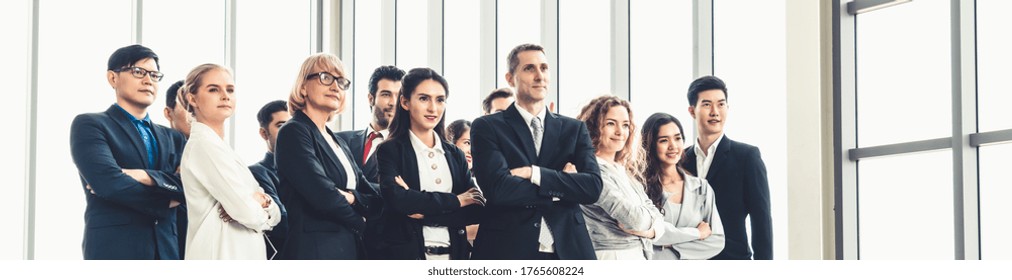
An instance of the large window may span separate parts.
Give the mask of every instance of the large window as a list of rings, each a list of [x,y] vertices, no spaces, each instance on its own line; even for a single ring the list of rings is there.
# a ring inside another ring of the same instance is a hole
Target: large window
[[[615,94],[611,92],[612,52],[611,44],[612,40],[611,5],[611,0],[559,0],[559,65],[557,66],[559,75],[552,80],[551,85],[558,89],[559,95],[558,113],[565,115],[575,117],[579,115],[581,109],[594,98],[607,94]]]
[[[61,20],[39,20],[38,103],[38,126],[36,174],[36,188],[35,255],[37,259],[82,259],[81,247],[84,225],[83,217],[86,193],[71,157],[69,141],[70,124],[76,115],[87,112],[103,112],[116,101],[115,93],[110,87],[106,79],[108,57],[117,49],[131,44],[131,4],[129,0],[94,2],[66,0],[40,1],[40,18],[57,18]],[[152,106],[148,113],[153,115],[160,112],[151,110],[162,106]],[[71,75],[57,75],[53,73],[74,73]]]
[[[251,164],[261,160],[268,145],[259,135],[259,124],[256,119],[256,114],[263,105],[274,100],[287,100],[303,60],[313,53],[311,26],[315,23],[311,7],[312,0],[288,1],[281,5],[267,1],[237,1],[236,10],[236,20],[235,75],[237,106],[234,116],[235,130],[234,147],[246,163]],[[350,112],[351,105],[346,103],[346,112]],[[277,20],[263,20],[270,17]]]
[[[685,139],[694,139],[695,134],[692,130],[692,118],[687,112],[688,103],[685,90],[693,79],[692,71],[693,57],[693,21],[692,10],[693,6],[691,1],[643,0],[630,2],[630,100],[633,106],[635,122],[641,125],[652,113],[661,112],[671,114],[680,120],[687,131],[683,132]]]
[[[442,30],[432,28],[429,23],[430,17],[430,13],[429,0],[397,0],[396,9],[396,37],[396,62],[398,67],[407,71],[413,68],[423,67],[432,68],[437,71],[441,71],[441,69],[437,69],[429,59],[429,44],[430,34],[442,32]]]
[[[1012,55],[1008,51],[1012,46],[1007,37],[1007,27],[1012,25],[1012,19],[1005,14],[1012,9],[1012,2],[991,0],[976,0],[977,62],[979,132],[1012,129],[1012,110],[1008,110],[1007,106],[1012,103],[1012,98],[1008,94],[1012,84],[1008,76],[1008,65],[1012,64]],[[1007,213],[1012,213],[1012,204],[1007,203],[1012,197],[1012,174],[1007,172],[1008,166],[1012,166],[1012,144],[1005,143],[981,147],[979,151],[980,177],[980,204],[981,258],[986,260],[995,259],[1012,259],[1012,243],[1007,236],[1012,236],[1012,220],[1008,219]]]
[[[27,119],[29,75],[29,58],[24,55],[28,52],[28,44],[17,44],[5,43],[0,54],[0,61],[5,61],[0,66],[0,79],[9,93],[4,96],[9,105],[5,110],[0,110],[0,119],[6,120],[9,135],[0,142],[11,153],[0,161],[0,178],[5,178],[7,202],[0,204],[0,213],[6,213],[10,219],[6,224],[7,228],[0,233],[0,260],[21,259],[23,250],[25,206],[24,201],[26,186],[25,180],[28,132]],[[4,26],[0,31],[0,38],[7,42],[30,42],[31,18],[31,1],[0,1],[0,26]]]
[[[481,115],[481,100],[494,89],[490,88],[482,88],[480,84],[481,76],[481,56],[493,56],[492,52],[480,53],[481,41],[480,26],[480,1],[466,0],[445,0],[444,5],[444,55],[444,69],[443,73],[448,82],[450,89],[450,97],[447,101],[446,124],[459,119],[465,119],[470,121]]]
[[[510,86],[505,79],[505,75],[509,70],[507,58],[510,51],[518,45],[528,43],[541,44],[542,22],[542,0],[515,0],[513,1],[496,1],[497,5],[497,39],[497,49],[496,56],[499,62],[496,67],[497,87],[505,87]],[[556,86],[553,81],[551,86]],[[551,67],[558,67],[555,64]]]
[[[785,1],[739,1],[715,0],[714,5],[714,33],[713,52],[714,75],[724,80],[728,88],[728,108],[725,137],[757,146],[760,150],[767,169],[767,177],[769,185],[774,236],[774,258],[787,259],[787,158],[786,71],[785,6]],[[686,83],[675,87],[684,92],[677,95],[685,97]],[[751,223],[745,223],[749,229]],[[695,144],[693,140],[687,144]]]
[[[354,129],[364,129],[371,121],[371,112],[368,100],[369,88],[369,80],[374,70],[380,66],[393,64],[393,58],[384,59],[381,46],[394,43],[390,41],[385,41],[382,32],[386,30],[385,26],[394,23],[384,21],[384,5],[385,1],[354,1],[354,27],[342,32],[354,32],[354,56],[343,60],[354,60],[354,67],[352,75],[352,89],[349,93],[348,100],[352,104],[346,104],[346,108],[354,108],[353,112],[345,112],[349,116],[353,116],[352,128],[342,128],[347,130]]]

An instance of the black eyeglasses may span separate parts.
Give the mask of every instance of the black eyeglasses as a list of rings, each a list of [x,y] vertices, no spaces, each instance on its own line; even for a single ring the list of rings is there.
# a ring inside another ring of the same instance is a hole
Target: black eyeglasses
[[[346,90],[350,87],[351,81],[343,77],[333,75],[327,72],[320,72],[318,73],[314,73],[307,76],[306,79],[311,79],[317,76],[322,85],[328,86],[333,85],[336,80],[340,89]]]
[[[164,76],[164,74],[158,71],[150,71],[140,67],[124,67],[114,72],[129,71],[135,78],[142,79],[146,76],[150,76],[155,82],[161,81]]]

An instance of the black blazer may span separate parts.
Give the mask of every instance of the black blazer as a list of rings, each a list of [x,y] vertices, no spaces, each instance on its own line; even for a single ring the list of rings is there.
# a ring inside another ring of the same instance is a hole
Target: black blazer
[[[770,196],[766,169],[758,148],[747,144],[734,141],[725,135],[718,144],[706,178],[714,191],[717,210],[720,215],[725,233],[725,245],[723,251],[712,259],[760,259],[769,260],[773,258],[772,245],[772,222],[770,208]],[[691,146],[685,150],[684,168],[693,174],[697,174],[695,147]],[[751,221],[752,245],[750,250],[744,221],[748,215]]]
[[[279,130],[275,153],[280,185],[278,192],[288,211],[289,229],[287,242],[279,255],[279,259],[357,259],[362,257],[362,233],[365,226],[364,219],[381,207],[379,194],[375,193],[356,165],[352,164],[352,170],[345,170],[334,153],[342,153],[350,159],[355,159],[346,149],[347,143],[333,135],[328,127],[326,134],[321,134],[314,123],[302,111],[295,111],[292,118]],[[355,204],[351,206],[338,189],[349,191],[355,195]],[[353,190],[347,190],[345,183],[349,176],[355,176],[357,187]],[[341,147],[341,151],[334,151],[323,137],[330,137]]]
[[[422,225],[447,227],[450,234],[450,260],[468,259],[470,248],[465,231],[465,226],[476,223],[476,218],[472,213],[480,205],[471,205],[462,209],[456,195],[463,193],[473,186],[465,157],[461,151],[453,145],[445,142],[440,142],[452,176],[452,193],[420,191],[419,172],[416,155],[409,136],[384,142],[379,146],[375,157],[379,159],[381,188],[386,208],[383,215],[383,229],[380,233],[379,255],[387,259],[425,259],[424,247],[424,238],[422,234]],[[405,190],[394,181],[400,175],[411,190]],[[412,219],[407,216],[415,213],[425,215],[423,220]]]
[[[364,152],[364,145],[367,138],[366,129],[361,130],[336,132],[335,135],[345,141],[348,145],[349,152],[354,156],[353,160],[362,172],[368,181],[378,184],[378,162],[376,158],[376,151],[373,151],[373,156],[369,157],[366,162],[362,163],[362,156]]]
[[[86,201],[84,238],[82,246],[84,259],[180,259],[178,239],[179,234],[176,221],[177,209],[168,208],[171,199],[185,203],[180,177],[177,172],[185,140],[181,134],[164,126],[153,124],[151,129],[158,145],[158,154],[155,166],[149,166],[146,149],[137,130],[120,108],[114,104],[104,112],[77,115],[71,126],[70,141],[73,160],[78,169]],[[143,185],[122,172],[122,169],[144,169],[154,182],[154,187]],[[84,186],[90,185],[96,194],[91,194]]]
[[[544,121],[544,131],[541,153],[537,155],[529,128],[515,105],[503,112],[481,117],[474,121],[471,129],[473,168],[478,184],[482,189],[487,201],[474,245],[472,259],[538,259],[540,225],[542,217],[547,221],[554,238],[555,251],[560,259],[597,259],[587,231],[580,204],[591,204],[597,201],[603,187],[599,169],[586,125],[581,121],[548,112]],[[537,164],[541,171],[540,187],[528,180],[512,176],[509,169]],[[572,174],[561,171],[567,162],[572,162],[580,173]],[[561,200],[553,202],[552,197],[557,197]]]
[[[263,160],[248,167],[263,190],[267,194],[272,198],[279,208],[281,213],[281,221],[267,233],[270,241],[267,247],[267,254],[268,258],[274,254],[276,248],[278,255],[284,244],[288,230],[287,211],[277,192],[277,186],[281,185],[277,174],[277,170],[273,153],[267,152]],[[270,248],[273,243],[274,249]]]

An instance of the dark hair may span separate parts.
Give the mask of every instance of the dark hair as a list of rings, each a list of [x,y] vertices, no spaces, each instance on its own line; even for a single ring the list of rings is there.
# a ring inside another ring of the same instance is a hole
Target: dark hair
[[[266,129],[270,124],[273,120],[272,115],[277,112],[283,111],[287,111],[287,102],[282,100],[276,100],[268,103],[263,106],[258,112],[256,116],[261,128]]]
[[[676,125],[681,132],[684,140],[685,132],[681,123],[676,117],[666,113],[655,113],[645,121],[641,131],[642,135],[641,139],[643,148],[646,152],[646,164],[643,177],[645,190],[647,195],[654,205],[663,213],[664,201],[661,164],[656,155],[658,135],[662,126],[672,123]],[[684,154],[677,164],[679,171],[684,179],[685,172],[681,165],[685,158]]]
[[[509,98],[513,96],[513,91],[509,87],[500,88],[495,90],[488,95],[482,102],[483,113],[491,113],[492,102],[496,99],[501,98]]]
[[[515,69],[519,64],[519,60],[518,56],[521,52],[528,51],[540,51],[544,54],[544,50],[542,46],[534,44],[521,44],[512,49],[508,55],[507,59],[509,70],[508,68],[508,73],[514,73]]]
[[[450,93],[447,82],[442,76],[435,71],[429,68],[413,68],[403,78],[402,86],[399,96],[400,100],[410,100],[410,97],[414,94],[417,87],[424,81],[431,80],[438,82],[442,85],[446,93],[446,98],[449,98]],[[411,126],[411,121],[409,113],[398,103],[396,107],[396,111],[389,127],[391,139],[396,139],[402,137],[406,137],[410,130]],[[446,135],[444,129],[445,115],[445,111],[434,129],[437,135],[443,136]]]
[[[727,98],[727,89],[725,83],[720,79],[714,76],[705,76],[697,79],[692,82],[689,87],[688,92],[688,101],[690,106],[696,106],[698,99],[699,93],[708,90],[719,89],[724,92],[726,100]]]
[[[461,119],[453,122],[447,126],[445,138],[449,143],[454,144],[460,139],[465,131],[469,131],[471,128],[471,122],[463,119]]]
[[[166,107],[170,109],[175,109],[177,102],[177,97],[179,90],[184,84],[185,80],[179,80],[171,85],[166,92]]]
[[[633,114],[630,103],[615,96],[611,95],[603,95],[592,100],[582,108],[580,113],[577,118],[586,123],[589,134],[595,151],[600,148],[601,140],[601,131],[604,126],[606,116],[611,109],[615,107],[624,107],[628,113],[630,124],[630,134],[624,144],[622,149],[614,154],[615,161],[625,166],[627,174],[638,180],[642,181],[641,163],[642,153],[640,147],[635,144],[635,134],[636,126],[633,120]]]
[[[137,62],[143,59],[150,58],[154,60],[156,64],[157,70],[160,70],[159,59],[157,55],[150,49],[141,45],[136,45],[136,44],[117,49],[110,57],[108,61],[108,66],[107,70],[116,71],[125,67],[132,67]]]
[[[379,81],[385,79],[390,80],[396,82],[401,81],[406,72],[403,71],[395,66],[389,65],[387,66],[382,66],[375,69],[370,78],[369,83],[369,95],[374,97],[378,89],[377,89]]]

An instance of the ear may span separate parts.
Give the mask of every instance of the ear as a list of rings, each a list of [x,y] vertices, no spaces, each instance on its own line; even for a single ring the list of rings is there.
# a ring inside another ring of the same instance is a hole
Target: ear
[[[172,122],[171,111],[172,110],[168,107],[165,107],[163,110],[164,115],[166,119],[170,121],[170,123]],[[177,104],[177,106],[182,106],[179,104]]]
[[[508,72],[505,74],[505,78],[510,87],[511,87],[515,88],[514,81],[513,82],[513,77],[512,73]]]
[[[399,102],[403,110],[404,109],[405,111],[409,111],[409,99],[405,99],[401,98],[403,99],[399,99]]]
[[[370,108],[375,106],[375,95],[373,94],[369,94],[368,96],[367,94],[368,103],[370,107]]]
[[[118,78],[115,72],[114,72],[110,70],[108,71],[107,72],[107,80],[110,86],[115,89],[117,80],[116,79]]]
[[[194,94],[186,94],[186,99],[188,100],[187,105],[188,103],[189,107],[195,110],[198,109],[198,108],[195,101]]]
[[[688,106],[687,110],[690,116],[694,119],[696,118],[694,110],[695,110],[695,107],[693,106]]]
[[[261,127],[260,129],[259,127],[259,133],[262,139],[265,140],[269,140],[269,138],[268,131],[265,129]]]

